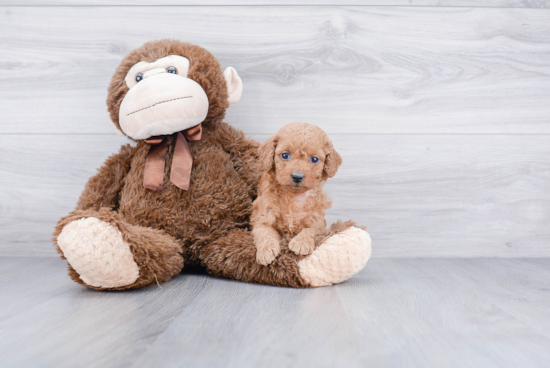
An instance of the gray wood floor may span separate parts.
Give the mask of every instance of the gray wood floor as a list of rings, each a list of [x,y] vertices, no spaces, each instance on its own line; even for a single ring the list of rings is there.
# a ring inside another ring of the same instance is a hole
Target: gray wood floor
[[[183,274],[164,284],[136,291],[118,292],[94,292],[71,282],[65,274],[65,262],[52,258],[19,258],[1,257],[0,265],[0,366],[5,367],[53,366],[58,367],[186,366],[264,367],[549,367],[550,360],[550,259],[372,259],[361,273],[346,283],[332,287],[309,290],[298,290],[247,284],[198,274]]]

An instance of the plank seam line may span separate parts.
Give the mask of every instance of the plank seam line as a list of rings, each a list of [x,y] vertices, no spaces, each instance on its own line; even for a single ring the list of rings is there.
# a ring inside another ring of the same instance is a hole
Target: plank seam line
[[[264,4],[260,5],[246,4],[235,4],[229,5],[225,4],[197,5],[199,4],[183,5],[175,5],[171,4],[159,5],[104,5],[106,4],[99,5],[95,4],[85,5],[62,5],[58,4],[46,5],[11,5],[0,5],[0,8],[12,7],[25,8],[34,8],[43,7],[59,8],[63,7],[68,8],[87,8],[91,7],[98,8],[102,7],[107,8],[112,8],[117,7],[126,8],[133,7],[137,8],[141,7],[145,8],[180,7],[180,8],[189,7],[253,7],[259,8],[266,7],[277,7],[281,8],[288,7],[312,7],[335,8],[351,7],[376,8],[420,8],[443,9],[518,9],[541,10],[550,10],[550,7],[505,7],[497,6],[493,7],[489,6],[445,6],[423,5],[385,5],[381,4],[377,5],[351,4],[335,4],[331,5],[323,4]]]

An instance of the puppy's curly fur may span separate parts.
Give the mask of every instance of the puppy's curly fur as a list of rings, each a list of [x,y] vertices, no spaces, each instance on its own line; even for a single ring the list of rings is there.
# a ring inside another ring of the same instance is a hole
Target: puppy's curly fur
[[[292,238],[288,244],[289,249],[297,254],[304,255],[312,253],[315,248],[315,237],[326,229],[325,210],[331,207],[331,201],[323,190],[323,185],[328,178],[335,175],[342,160],[325,132],[315,125],[304,123],[291,123],[282,128],[272,137],[262,144],[259,150],[260,163],[265,171],[260,182],[258,198],[254,201],[252,219],[254,242],[257,248],[256,257],[257,262],[264,265],[270,264],[281,252],[281,239],[288,237]]]

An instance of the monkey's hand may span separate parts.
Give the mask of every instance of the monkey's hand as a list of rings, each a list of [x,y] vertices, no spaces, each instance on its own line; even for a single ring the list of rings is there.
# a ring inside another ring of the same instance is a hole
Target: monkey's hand
[[[289,249],[297,254],[306,255],[311,254],[315,248],[314,233],[313,229],[305,228],[296,236],[289,242]]]

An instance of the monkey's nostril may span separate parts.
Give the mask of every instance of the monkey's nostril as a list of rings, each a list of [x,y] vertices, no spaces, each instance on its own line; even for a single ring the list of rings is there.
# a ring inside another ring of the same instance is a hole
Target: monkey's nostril
[[[296,183],[298,183],[302,182],[304,178],[304,174],[299,172],[294,172],[296,173],[292,173],[291,176],[292,180]]]

